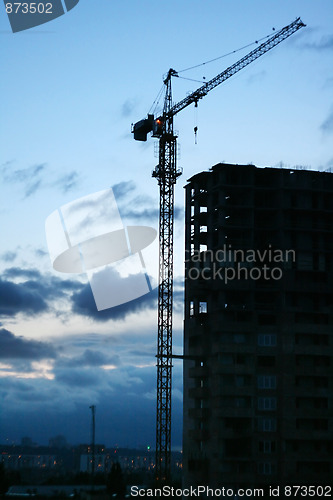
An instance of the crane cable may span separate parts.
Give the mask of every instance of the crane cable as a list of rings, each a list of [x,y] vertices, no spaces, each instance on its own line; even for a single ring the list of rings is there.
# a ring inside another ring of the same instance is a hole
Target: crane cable
[[[152,104],[148,113],[148,114],[150,113],[155,114],[156,110],[162,95],[165,88],[165,85],[163,84],[155,99]]]
[[[257,40],[228,53],[225,54],[212,59],[193,66],[177,71],[178,74],[187,71],[200,67],[218,60],[228,56],[234,54],[251,46],[257,44],[263,40],[267,39],[272,35],[270,34],[269,34]],[[273,31],[275,31],[275,28],[273,28]]]
[[[236,53],[249,47],[255,45],[271,36],[271,33],[251,43],[241,47],[233,51],[212,59],[204,62],[184,69],[179,71],[175,74],[173,76],[177,77],[194,82],[205,83],[205,77],[203,77],[203,80],[197,80],[178,75],[179,74],[208,64]],[[198,122],[198,117],[197,102],[194,111],[194,141],[196,146],[197,140],[198,127],[197,120]],[[275,28],[272,30],[275,31]]]
[[[216,61],[236,53],[249,47],[255,45],[271,36],[270,34],[232,51],[217,57],[209,60],[187,68],[181,70],[172,75],[179,78],[199,83],[205,83],[205,77],[203,77],[203,80],[199,80],[181,76],[179,74],[208,64]],[[164,83],[161,88],[151,106],[149,113],[155,114],[164,90],[166,89]],[[195,139],[195,143],[197,143],[197,135],[198,127],[196,126],[194,127]],[[275,31],[275,28],[272,30]]]

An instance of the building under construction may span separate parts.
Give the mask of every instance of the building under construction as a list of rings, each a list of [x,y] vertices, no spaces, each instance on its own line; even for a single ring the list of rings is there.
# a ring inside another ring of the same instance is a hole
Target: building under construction
[[[186,215],[184,373],[184,486],[203,485],[236,488],[275,485],[329,485],[333,476],[333,234],[333,173],[298,169],[258,168],[252,165],[219,164],[192,177],[186,187]]]

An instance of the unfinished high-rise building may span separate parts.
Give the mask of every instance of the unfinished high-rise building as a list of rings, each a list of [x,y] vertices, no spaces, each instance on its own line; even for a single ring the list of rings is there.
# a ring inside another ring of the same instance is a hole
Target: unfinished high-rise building
[[[183,454],[184,486],[204,485],[234,488],[280,485],[331,485],[333,471],[333,173],[299,169],[258,168],[253,165],[219,164],[192,177],[186,187],[185,316],[184,351],[184,431]]]

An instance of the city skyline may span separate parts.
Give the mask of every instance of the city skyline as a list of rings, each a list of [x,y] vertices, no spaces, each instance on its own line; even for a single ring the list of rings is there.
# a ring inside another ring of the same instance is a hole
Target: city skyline
[[[169,19],[163,6],[147,1],[120,5],[101,0],[96,10],[82,1],[71,12],[45,25],[17,34],[11,33],[5,10],[0,12],[0,33],[4,50],[4,76],[2,80],[1,199],[0,217],[3,234],[0,250],[0,390],[2,402],[0,412],[0,441],[18,441],[25,435],[42,444],[51,435],[62,434],[74,443],[90,441],[90,405],[96,404],[97,441],[124,446],[155,445],[157,300],[155,291],[134,302],[103,311],[97,311],[85,276],[63,275],[52,270],[45,239],[44,223],[47,217],[60,206],[111,186],[116,194],[120,215],[127,225],[155,225],[158,217],[158,185],[150,176],[155,164],[153,141],[142,144],[135,142],[130,132],[131,123],[145,117],[162,83],[162,75],[172,66],[178,71],[243,47],[300,17],[307,27],[206,97],[195,111],[192,107],[176,119],[182,153],[179,165],[185,170],[176,187],[174,353],[182,354],[184,232],[183,209],[183,188],[188,178],[220,161],[276,166],[303,165],[318,171],[333,167],[331,145],[333,126],[331,53],[333,49],[333,37],[330,22],[333,11],[331,1],[298,1],[277,7],[258,0],[249,5],[208,0],[204,8],[198,0],[189,7],[173,1],[168,6],[178,14]],[[181,448],[182,392],[182,361],[175,361],[173,373],[173,447]],[[216,74],[249,52],[249,48],[182,75],[200,81]],[[201,84],[178,78],[173,81],[175,102]],[[198,126],[198,145],[194,140],[193,126]]]

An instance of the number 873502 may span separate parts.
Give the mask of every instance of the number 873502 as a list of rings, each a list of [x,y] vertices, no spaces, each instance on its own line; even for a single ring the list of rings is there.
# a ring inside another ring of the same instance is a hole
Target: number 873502
[[[6,3],[6,12],[9,14],[33,14],[37,13],[42,14],[44,13],[48,14],[52,14],[52,3],[34,3],[36,2],[26,3],[15,2],[13,3]]]

